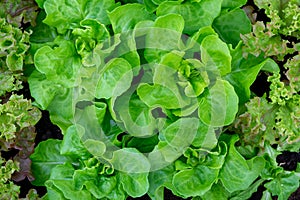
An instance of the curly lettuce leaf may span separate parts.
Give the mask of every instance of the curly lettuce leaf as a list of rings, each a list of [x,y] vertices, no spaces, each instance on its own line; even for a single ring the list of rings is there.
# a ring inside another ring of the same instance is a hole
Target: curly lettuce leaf
[[[161,16],[172,13],[177,14],[182,16],[185,22],[183,33],[189,34],[190,35],[198,30],[203,27],[212,25],[214,19],[220,14],[222,1],[214,0],[203,0],[201,1],[183,1],[185,2],[177,1],[166,1],[160,4],[156,11],[157,16]]]
[[[110,11],[114,9],[117,5],[113,0],[109,0],[99,1],[95,0],[91,1],[86,0],[82,1],[77,0],[63,1],[47,0],[43,3],[43,7],[46,11],[47,15],[43,22],[49,25],[49,26],[56,27],[59,33],[65,33],[69,29],[73,29],[79,27],[80,20],[87,19],[96,19],[100,22],[106,25],[110,24],[107,12],[105,11]]]
[[[0,18],[0,32],[1,36],[0,43],[0,70],[2,71],[4,70],[9,72],[10,71],[16,74],[17,75],[21,71],[23,70],[23,66],[25,62],[26,53],[29,48],[29,35],[31,34],[25,31],[23,33],[22,30],[9,24],[4,18]]]
[[[110,35],[105,25],[94,19],[85,19],[81,21],[80,22],[80,27],[76,28],[73,29],[72,34],[76,37],[75,42],[75,47],[77,51],[77,52],[82,58],[82,63],[84,66],[91,67],[99,65],[101,61],[97,54],[94,53],[94,49],[101,44],[103,47],[103,43],[105,42],[109,43],[110,37]]]
[[[20,132],[22,129],[33,126],[38,122],[41,117],[41,114],[37,108],[32,106],[31,101],[23,98],[23,96],[15,95],[11,95],[7,102],[3,104],[0,104],[0,140],[3,140],[10,143],[11,142],[15,139],[17,138],[16,132]],[[5,148],[4,145],[3,148]],[[18,141],[13,141],[16,142]]]
[[[247,57],[248,54],[251,54],[257,57],[260,55],[262,55],[266,57],[275,56],[278,60],[282,61],[284,58],[284,56],[288,54],[293,53],[294,49],[289,47],[290,42],[288,40],[282,39],[280,35],[272,33],[270,29],[267,25],[266,27],[262,21],[257,21],[253,26],[253,31],[250,33],[243,35],[241,35],[241,39],[242,39],[245,45],[244,50],[244,57],[248,58]]]
[[[0,198],[7,199],[18,199],[20,191],[20,187],[16,185],[10,180],[12,175],[15,171],[19,170],[19,166],[18,163],[11,160],[5,161],[0,155],[0,166],[1,170],[0,179]]]
[[[271,20],[268,24],[271,32],[278,35],[280,34],[292,36],[299,38],[300,37],[300,33],[299,29],[300,29],[299,23],[300,17],[299,10],[300,12],[300,2],[297,0],[270,0],[272,1],[264,0],[254,0],[255,4],[261,9],[265,9],[265,11],[267,15]]]
[[[287,61],[284,65],[285,68],[287,69],[286,76],[288,78],[290,87],[292,92],[299,92],[300,90],[300,81],[298,77],[300,76],[300,67],[299,69],[300,63],[300,56],[299,54],[295,56]]]
[[[145,6],[141,4],[135,3],[133,4],[128,4],[120,6],[119,6],[112,11],[108,14],[110,20],[115,34],[118,33],[124,33],[129,31],[133,29],[138,22],[146,20],[152,20],[154,17],[154,15],[146,11]]]

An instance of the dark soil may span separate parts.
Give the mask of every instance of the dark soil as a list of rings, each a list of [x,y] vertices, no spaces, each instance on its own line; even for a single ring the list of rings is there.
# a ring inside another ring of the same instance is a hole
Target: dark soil
[[[36,145],[40,142],[46,140],[50,138],[57,139],[62,139],[63,137],[62,133],[61,135],[61,130],[57,126],[52,124],[50,120],[48,111],[42,111],[42,117],[38,123],[36,125],[37,136],[35,141]]]

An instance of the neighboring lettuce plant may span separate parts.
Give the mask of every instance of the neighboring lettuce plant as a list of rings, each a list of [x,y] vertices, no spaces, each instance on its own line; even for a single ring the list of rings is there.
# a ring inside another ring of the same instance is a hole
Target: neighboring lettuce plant
[[[254,0],[255,4],[260,8],[258,9],[265,9],[265,14],[270,18],[270,22],[267,23],[268,27],[268,28],[272,33],[277,35],[281,34],[285,36],[290,36],[298,38],[300,38],[300,12],[299,14],[300,8],[300,1],[298,0]]]
[[[0,17],[2,18],[6,18],[6,19],[10,25],[11,24],[17,27],[24,28],[23,25],[30,23],[31,25],[35,25],[35,22],[38,11],[38,7],[35,1],[33,0],[4,0],[0,2]]]
[[[19,169],[18,163],[17,163],[12,160],[5,161],[1,156],[0,159],[0,168],[1,166],[0,175],[0,198],[3,199],[18,199],[19,194],[20,190],[19,186],[16,186],[11,179],[12,174]]]
[[[246,103],[246,111],[235,120],[234,124],[230,130],[240,135],[240,143],[237,148],[242,155],[249,158],[258,155],[263,155],[268,162],[265,168],[261,174],[261,179],[265,181],[264,186],[266,189],[263,194],[263,198],[273,195],[277,195],[279,199],[287,199],[299,186],[299,176],[296,171],[287,171],[277,165],[275,157],[285,151],[294,152],[299,152],[300,146],[300,112],[299,108],[300,104],[299,88],[300,64],[299,43],[291,42],[282,38],[288,38],[293,41],[299,40],[299,21],[300,1],[261,1],[257,0],[256,3],[259,8],[265,9],[267,15],[271,21],[266,23],[258,22],[253,26],[253,33],[243,35],[242,38],[245,44],[244,51],[244,56],[256,55],[257,58],[270,56],[280,64],[280,71],[268,75],[268,81],[270,85],[269,91],[261,97],[255,97]]]
[[[60,127],[64,136],[63,140],[48,140],[40,143],[31,157],[33,174],[36,179],[32,183],[38,186],[47,186],[47,199],[76,199],[79,195],[85,199],[125,199],[129,196],[138,197],[147,194],[153,199],[164,199],[163,188],[168,188],[177,196],[204,199],[248,199],[265,180],[275,179],[265,187],[281,184],[276,175],[267,173],[276,166],[276,162],[271,162],[268,156],[257,154],[246,155],[237,148],[240,143],[239,136],[224,133],[222,128],[233,123],[238,112],[251,97],[250,87],[261,70],[276,74],[280,70],[274,61],[262,55],[253,53],[244,58],[244,46],[240,40],[240,35],[251,33],[251,24],[244,11],[240,9],[247,1],[212,0],[192,1],[137,1],[116,3],[112,0],[96,1],[75,1],[71,4],[66,1],[45,0],[37,2],[42,10],[37,18],[37,26],[32,29],[30,52],[34,58],[35,68],[29,77],[30,90],[38,107],[49,111],[52,122]],[[290,177],[295,181],[294,176],[283,172],[281,176]],[[286,191],[284,195],[290,194],[293,188]],[[275,196],[279,192],[270,190]]]
[[[36,135],[34,126],[41,117],[40,111],[35,107],[33,107],[30,100],[24,99],[23,95],[19,95],[15,94],[18,90],[22,89],[23,72],[23,68],[27,51],[29,47],[29,33],[23,32],[18,28],[6,22],[5,18],[0,18],[0,33],[1,37],[0,42],[0,148],[1,152],[15,149],[20,151],[13,158],[6,161],[4,158],[0,157],[1,166],[0,181],[0,199],[18,199],[20,188],[14,184],[12,180],[19,181],[27,177],[30,181],[34,179],[31,174],[29,155],[33,152],[35,135]],[[30,192],[34,195],[34,190]]]
[[[239,116],[235,122],[235,126],[242,137],[240,140],[246,143],[241,146],[249,144],[253,148],[258,147],[262,150],[264,149],[266,142],[271,145],[276,145],[277,151],[284,151],[286,150],[298,152],[300,147],[299,144],[300,137],[299,132],[299,97],[300,55],[299,53],[300,47],[299,43],[290,43],[286,40],[282,40],[282,35],[289,37],[295,41],[300,38],[299,31],[299,1],[261,1],[257,0],[256,3],[259,8],[265,9],[267,15],[271,21],[267,23],[266,27],[262,22],[257,22],[253,28],[253,33],[241,36],[246,46],[243,49],[246,54],[250,52],[258,58],[262,56],[272,56],[275,60],[279,60],[281,70],[268,76],[268,82],[270,82],[270,90],[262,97],[256,97],[252,99],[246,105],[248,111]],[[293,31],[285,31],[287,29]],[[275,24],[279,25],[276,28]]]
[[[242,35],[243,42],[245,43],[245,51],[244,55],[252,54],[256,56],[263,54],[266,58],[271,56],[282,62],[287,54],[292,54],[295,52],[296,44],[290,42],[285,38],[289,37],[290,41],[294,36],[295,40],[299,40],[300,36],[300,0],[256,0],[255,3],[260,9],[265,9],[266,15],[270,18],[270,22],[265,22],[260,21],[256,22],[253,26],[253,32],[248,34]]]

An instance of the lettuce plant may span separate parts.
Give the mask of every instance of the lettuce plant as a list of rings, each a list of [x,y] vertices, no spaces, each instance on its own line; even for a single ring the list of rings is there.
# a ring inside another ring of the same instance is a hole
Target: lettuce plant
[[[30,168],[30,162],[29,155],[33,152],[35,135],[36,135],[34,126],[41,117],[40,111],[35,107],[32,106],[31,101],[24,98],[23,95],[17,95],[18,90],[23,88],[22,82],[24,79],[23,72],[26,58],[26,54],[29,47],[29,32],[23,32],[19,27],[12,25],[13,17],[9,24],[3,15],[7,14],[4,8],[11,2],[1,2],[0,5],[1,10],[0,17],[0,33],[1,37],[0,42],[0,148],[1,154],[14,149],[19,151],[13,158],[7,159],[0,157],[0,165],[1,169],[0,176],[0,199],[19,199],[20,187],[14,184],[13,180],[16,181],[21,181],[27,177],[29,180],[33,180]],[[36,191],[32,190],[28,195],[34,197]]]
[[[154,199],[164,199],[164,188],[168,188],[176,195],[184,198],[205,199],[248,199],[264,182],[269,194],[278,195],[280,199],[284,199],[299,186],[299,178],[295,172],[290,173],[277,166],[275,159],[276,151],[270,146],[276,144],[286,150],[297,149],[298,131],[296,125],[299,121],[298,104],[298,56],[290,60],[286,66],[291,87],[286,87],[279,79],[280,67],[270,58],[282,43],[285,48],[279,55],[278,60],[293,52],[297,45],[292,48],[276,36],[274,40],[268,38],[259,46],[260,40],[256,38],[264,37],[271,33],[263,24],[257,23],[252,34],[250,20],[241,8],[247,1],[243,0],[231,1],[227,0],[171,1],[146,0],[142,1],[87,0],[75,1],[37,0],[40,11],[37,17],[37,25],[31,28],[29,55],[34,64],[28,74],[28,78],[31,94],[35,100],[34,105],[49,112],[51,121],[60,127],[64,136],[62,140],[50,139],[39,144],[30,158],[32,162],[33,184],[47,187],[46,199],[102,199],[123,199],[147,195]],[[250,88],[260,71],[273,74],[269,79],[271,83],[270,102],[254,98]],[[287,29],[282,34],[290,33],[297,34],[297,30],[289,27],[298,25],[294,23],[290,25],[282,24]],[[291,181],[293,185],[282,192],[278,189],[281,184]],[[285,115],[288,109],[296,109],[291,122]],[[272,122],[268,126],[273,132],[265,131],[266,123]],[[283,18],[288,20],[291,14],[287,13]],[[266,115],[270,121],[261,122]],[[264,147],[266,151],[256,150]],[[291,2],[287,7],[294,7]]]
[[[295,152],[299,152],[299,90],[298,84],[299,70],[299,43],[295,43],[299,38],[298,24],[299,18],[299,1],[255,1],[259,8],[265,9],[267,16],[272,20],[265,25],[261,21],[253,25],[253,33],[242,36],[245,45],[244,49],[245,55],[249,55],[249,53],[258,57],[263,56],[272,56],[280,65],[280,73],[276,72],[268,75],[268,81],[270,84],[269,91],[261,97],[255,97],[246,103],[246,112],[237,117],[233,126],[232,131],[239,133],[240,137],[240,142],[239,151],[246,157],[251,157],[258,154],[264,155],[268,163],[260,177],[264,180],[267,180],[264,185],[266,189],[263,194],[263,198],[267,198],[272,195],[277,195],[279,199],[287,199],[299,186],[299,170],[286,171],[281,167],[276,165],[276,156],[280,154],[284,151]],[[283,38],[289,37],[293,42],[289,42]]]

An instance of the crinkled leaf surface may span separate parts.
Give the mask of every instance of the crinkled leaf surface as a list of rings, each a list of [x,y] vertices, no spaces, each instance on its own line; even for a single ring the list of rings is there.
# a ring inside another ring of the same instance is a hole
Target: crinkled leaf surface
[[[115,34],[116,33],[124,33],[133,30],[133,29],[138,22],[146,20],[150,20],[154,18],[154,16],[146,10],[144,5],[135,3],[133,4],[128,4],[120,6],[116,8],[111,12],[108,15],[112,25]]]
[[[212,185],[216,180],[218,175],[219,170],[215,169],[212,169],[204,165],[200,165],[192,169],[189,169],[183,170],[175,174],[173,178],[172,182],[174,185],[179,194],[181,194],[183,197],[198,196],[202,195],[210,189]]]
[[[202,27],[211,25],[213,21],[219,14],[221,10],[221,5],[222,1],[216,0],[202,0],[200,1],[183,1],[185,2],[177,1],[166,1],[160,4],[158,8],[157,9],[156,13],[158,16],[162,16],[167,14],[174,13],[178,14],[182,16],[185,22],[184,33],[191,34],[197,31]]]
[[[46,0],[43,6],[47,14],[47,16],[43,22],[51,26],[56,27],[59,33],[65,33],[68,29],[72,29],[78,27],[81,20],[88,18],[96,19],[102,23],[106,25],[110,23],[107,15],[106,10],[112,10],[116,5],[114,0],[105,0],[101,1],[93,0],[92,1],[86,0],[72,0],[64,1]]]

